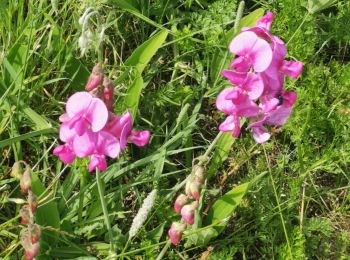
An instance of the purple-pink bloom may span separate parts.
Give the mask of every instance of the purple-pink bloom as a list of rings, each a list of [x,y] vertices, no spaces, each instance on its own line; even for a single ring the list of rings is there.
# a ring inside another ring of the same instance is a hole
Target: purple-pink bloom
[[[87,92],[77,92],[70,97],[67,102],[66,107],[66,117],[64,123],[68,124],[70,129],[74,128],[75,132],[79,135],[84,134],[90,128],[93,132],[98,132],[106,125],[108,118],[108,111],[106,106],[102,100],[93,96]]]

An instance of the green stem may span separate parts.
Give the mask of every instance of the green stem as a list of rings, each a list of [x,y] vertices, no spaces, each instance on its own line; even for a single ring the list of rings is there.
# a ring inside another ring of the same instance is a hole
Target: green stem
[[[164,256],[171,244],[171,242],[169,239],[167,242],[158,256],[157,256],[156,260],[161,260]]]
[[[263,147],[264,152],[268,167],[270,179],[273,189],[280,217],[282,225],[286,240],[289,253],[290,257],[290,259],[293,259],[293,255],[291,249],[289,238],[285,224],[284,218],[283,216],[281,207],[277,192],[277,191],[272,174],[271,166],[267,154],[264,144]]]
[[[113,236],[110,222],[109,217],[108,211],[107,210],[106,201],[105,201],[103,192],[102,183],[99,170],[97,168],[96,170],[96,178],[98,189],[99,194],[102,208],[104,216],[106,226],[109,234],[110,242],[110,250],[114,252]]]
[[[85,191],[84,187],[85,187],[87,182],[87,178],[85,173],[83,169],[81,169],[80,182],[80,193],[79,200],[78,217],[78,223],[82,224],[82,215],[83,209],[84,195]]]

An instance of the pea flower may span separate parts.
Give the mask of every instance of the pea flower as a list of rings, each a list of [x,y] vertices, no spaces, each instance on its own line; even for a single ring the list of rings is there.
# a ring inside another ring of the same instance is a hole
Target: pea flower
[[[229,51],[235,55],[235,57],[228,70],[223,70],[222,75],[230,81],[235,87],[231,87],[223,90],[218,96],[216,102],[216,107],[227,115],[226,119],[219,126],[219,130],[225,132],[231,132],[233,137],[236,138],[240,135],[241,127],[241,118],[248,118],[250,122],[247,129],[252,129],[253,137],[257,143],[263,143],[269,140],[271,136],[266,127],[275,125],[280,126],[286,122],[292,111],[292,106],[296,102],[297,96],[295,92],[289,92],[283,89],[285,75],[296,79],[302,71],[303,67],[303,63],[299,61],[291,61],[285,60],[287,53],[287,49],[283,41],[269,32],[273,19],[273,14],[267,11],[266,15],[259,19],[254,27],[246,27],[242,28],[242,32],[235,37],[230,44]]]

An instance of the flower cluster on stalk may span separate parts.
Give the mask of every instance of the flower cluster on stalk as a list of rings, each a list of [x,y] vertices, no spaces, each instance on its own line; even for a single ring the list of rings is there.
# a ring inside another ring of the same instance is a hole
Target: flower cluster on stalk
[[[26,260],[32,260],[39,252],[40,247],[39,245],[39,241],[41,234],[41,229],[35,222],[34,215],[37,209],[38,205],[37,197],[32,191],[32,185],[31,170],[29,165],[23,161],[18,161],[13,165],[11,175],[16,178],[20,180],[20,189],[22,194],[27,196],[27,204],[23,205],[20,210],[21,224],[27,226],[21,235],[20,242],[24,250],[24,256]],[[25,165],[25,169],[23,172],[21,166],[23,164]]]
[[[200,165],[194,165],[191,173],[186,183],[185,190],[185,194],[178,195],[176,199],[174,204],[174,208],[175,212],[181,215],[181,222],[173,222],[168,232],[170,240],[173,245],[177,245],[181,239],[182,233],[186,230],[187,226],[194,224],[195,220],[195,211],[199,204],[200,192],[205,180],[205,168]]]
[[[128,111],[121,115],[116,115],[113,110],[114,98],[114,87],[113,82],[103,73],[100,63],[94,67],[85,87],[86,91],[73,94],[67,101],[65,112],[59,119],[61,123],[59,137],[64,144],[60,145],[54,149],[53,153],[61,159],[64,163],[69,164],[73,162],[76,157],[83,158],[88,157],[90,161],[88,168],[91,173],[96,169],[102,171],[106,170],[107,166],[106,157],[114,158],[118,157],[120,151],[125,149],[128,142],[142,147],[148,143],[150,135],[150,131],[137,131],[133,130],[133,119],[131,113]]]
[[[303,66],[302,62],[285,60],[287,53],[287,49],[284,42],[276,36],[270,33],[270,27],[273,20],[273,14],[267,11],[267,14],[258,20],[254,27],[246,27],[230,42],[229,49],[235,56],[234,60],[232,61],[229,69],[222,71],[222,75],[230,81],[235,87],[226,88],[217,96],[216,105],[219,110],[227,114],[225,121],[219,125],[219,130],[225,132],[231,132],[233,137],[236,138],[240,135],[241,127],[241,118],[249,118],[248,129],[252,129],[253,137],[257,143],[265,143],[271,136],[265,127],[274,125],[279,126],[283,125],[289,117],[291,113],[293,104],[296,102],[297,96],[295,92],[287,91],[283,88],[285,76],[293,78],[297,78],[301,73]]]

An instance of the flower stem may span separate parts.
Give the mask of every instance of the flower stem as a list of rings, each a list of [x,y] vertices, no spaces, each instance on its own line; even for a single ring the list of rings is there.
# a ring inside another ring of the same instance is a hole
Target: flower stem
[[[113,253],[114,251],[113,236],[111,226],[107,209],[106,203],[103,192],[102,183],[99,170],[97,168],[96,171],[96,178],[98,189],[100,200],[104,216],[105,223],[109,234],[110,242],[110,249]]]

